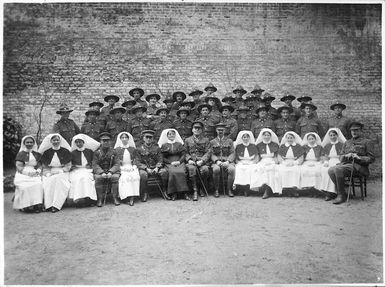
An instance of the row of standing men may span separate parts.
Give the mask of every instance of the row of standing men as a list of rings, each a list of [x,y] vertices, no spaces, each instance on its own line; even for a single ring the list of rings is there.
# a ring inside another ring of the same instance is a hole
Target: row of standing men
[[[57,112],[62,117],[54,126],[52,132],[60,133],[67,141],[71,142],[72,137],[80,132],[88,135],[96,140],[101,132],[106,131],[112,134],[115,141],[118,134],[124,130],[132,134],[137,144],[141,141],[141,131],[151,129],[155,130],[155,138],[158,139],[162,130],[168,128],[175,128],[184,139],[192,135],[191,126],[195,119],[204,123],[204,135],[210,139],[215,138],[215,125],[220,122],[226,125],[225,134],[234,141],[239,130],[251,130],[255,138],[263,128],[268,128],[274,131],[280,140],[287,131],[294,131],[302,137],[309,132],[315,132],[322,137],[329,128],[338,127],[346,138],[351,138],[348,129],[351,120],[342,114],[346,107],[344,103],[336,102],[329,107],[334,112],[327,121],[323,122],[319,119],[316,111],[317,107],[311,102],[312,98],[308,96],[300,97],[296,100],[302,104],[297,108],[291,104],[297,98],[289,93],[280,99],[285,104],[276,109],[270,105],[275,98],[256,85],[251,93],[247,93],[241,85],[235,88],[232,95],[227,95],[222,98],[223,106],[220,99],[216,94],[217,88],[210,83],[206,88],[204,92],[195,87],[188,96],[182,91],[175,91],[172,96],[163,100],[164,104],[159,105],[160,95],[154,92],[144,95],[144,90],[140,88],[135,88],[129,91],[131,98],[123,102],[121,106],[116,106],[120,99],[117,95],[108,95],[103,100],[109,104],[105,106],[100,102],[93,102],[89,104],[90,109],[85,113],[86,118],[80,128],[73,120],[69,119],[69,115],[73,110],[63,103]]]

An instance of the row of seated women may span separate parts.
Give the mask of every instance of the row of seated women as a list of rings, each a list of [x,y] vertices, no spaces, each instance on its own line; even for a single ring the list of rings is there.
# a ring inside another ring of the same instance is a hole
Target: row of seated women
[[[269,193],[282,194],[283,188],[290,188],[295,190],[303,188],[312,188],[335,194],[335,187],[328,174],[328,168],[335,165],[339,162],[339,154],[346,139],[338,128],[331,128],[322,141],[316,133],[307,133],[302,140],[295,132],[287,132],[279,143],[276,135],[271,129],[262,129],[256,141],[251,131],[240,131],[234,144],[235,160],[230,164],[235,166],[235,176],[232,185],[237,188],[243,188],[247,196],[247,190],[261,190],[265,192],[263,198],[267,198]],[[55,212],[60,210],[67,199],[73,199],[75,203],[85,199],[96,202],[95,178],[92,165],[92,157],[101,144],[84,134],[76,135],[72,140],[71,146],[58,134],[49,134],[43,141],[39,149],[33,136],[25,136],[22,140],[20,150],[16,158],[15,192],[13,208],[29,212],[39,212],[44,209]],[[135,148],[135,144],[131,135],[125,131],[118,135],[114,148],[124,150],[119,158],[120,166],[120,174],[118,186],[119,196],[121,200],[129,199],[129,203],[133,206],[133,199],[140,195],[140,178],[138,169],[134,158],[123,148],[128,147]],[[183,161],[176,166],[166,159],[164,167],[168,172],[168,179],[167,194],[174,195],[178,192],[181,172],[186,175],[185,168]],[[162,146],[172,143],[178,142],[183,146],[183,141],[175,129],[164,130],[158,144],[162,151]],[[184,156],[182,149],[180,159]]]

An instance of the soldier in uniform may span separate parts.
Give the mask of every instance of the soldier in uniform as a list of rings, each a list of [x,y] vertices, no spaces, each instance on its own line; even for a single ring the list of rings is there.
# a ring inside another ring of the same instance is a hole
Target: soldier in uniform
[[[95,151],[93,156],[92,165],[95,181],[95,185],[97,196],[97,206],[102,208],[103,197],[106,196],[110,185],[113,198],[113,203],[116,205],[120,205],[118,198],[118,183],[120,176],[120,165],[119,158],[115,151],[111,145],[111,141],[112,135],[107,132],[100,133],[100,141],[101,145],[99,149]]]
[[[280,142],[282,138],[286,132],[291,131],[295,131],[296,125],[296,121],[293,120],[289,117],[293,114],[292,112],[292,108],[286,105],[279,108],[278,109],[277,111],[281,117],[274,121],[275,124],[276,132],[275,132],[278,137],[278,138]]]
[[[186,100],[181,104],[181,108],[188,109],[189,111],[189,116],[188,114],[187,119],[191,121],[191,122],[195,121],[196,118],[199,117],[199,113],[197,109],[194,109],[195,105],[195,103],[194,101]]]
[[[108,103],[108,106],[103,107],[101,110],[101,115],[104,119],[106,122],[107,125],[108,121],[113,120],[113,118],[110,112],[115,106],[115,105],[120,99],[118,96],[114,95],[109,95],[104,98],[104,101]]]
[[[275,97],[274,97],[268,93],[265,93],[263,100],[267,109],[268,117],[269,118],[273,120],[273,121],[277,119],[278,118],[278,114],[277,110],[273,107],[271,105],[272,101],[276,100],[275,99]]]
[[[176,110],[172,110],[172,108],[174,104],[174,100],[172,96],[171,95],[167,95],[163,101],[166,107],[170,112],[168,116],[168,118],[172,121],[176,120],[175,119],[176,114]]]
[[[208,186],[209,166],[207,165],[210,159],[210,143],[208,138],[203,136],[203,130],[204,124],[199,121],[195,121],[192,125],[192,131],[193,135],[185,140],[186,156],[185,158],[187,163],[186,166],[187,166],[188,174],[192,184],[193,190],[193,200],[196,201],[198,200],[198,181],[201,181],[202,187],[207,189]],[[204,196],[203,190],[199,190],[200,196]]]
[[[229,105],[233,107],[237,108],[235,98],[234,98],[232,93],[227,93],[222,99],[222,106],[225,105]],[[235,119],[237,118],[237,112],[235,109],[234,112],[231,113],[231,117]]]
[[[254,111],[255,106],[257,106],[264,105],[262,101],[257,97],[250,93],[248,93],[244,95],[244,105],[248,108],[248,112],[247,115],[249,119],[254,120],[258,118],[258,116]]]
[[[280,99],[280,100],[286,104],[287,106],[291,108],[290,117],[290,119],[296,122],[301,116],[301,112],[299,109],[292,106],[292,102],[296,99],[296,97],[290,94],[287,94]],[[280,113],[281,112],[278,112],[278,116]]]
[[[350,127],[351,120],[345,116],[342,115],[342,111],[346,109],[346,105],[342,103],[336,102],[330,106],[330,109],[333,110],[335,115],[327,120],[327,130],[334,127],[340,129],[343,134],[347,139],[351,138],[351,136],[348,131],[349,125]]]
[[[244,95],[248,92],[240,85],[238,85],[233,91],[234,96],[235,94],[235,108],[237,108],[242,105],[244,104],[244,100],[243,95]]]
[[[190,111],[189,109],[183,106],[182,105],[177,112],[177,118],[173,123],[176,130],[177,130],[183,141],[188,137],[192,136],[192,122],[188,118]]]
[[[210,115],[211,109],[212,109],[210,105],[206,104],[201,104],[197,109],[201,115],[195,120],[201,122],[204,124],[204,128],[203,133],[204,131],[204,136],[208,138],[210,140],[214,138],[215,136],[215,126],[218,122],[219,124],[219,119]]]
[[[261,97],[262,95],[262,94],[265,90],[261,88],[258,84],[256,84],[251,92],[251,94],[253,94],[261,104],[262,101]]]
[[[206,93],[201,96],[201,98],[205,100],[206,97],[210,96],[215,97],[214,93],[217,91],[217,88],[210,82],[204,89]]]
[[[174,101],[172,108],[170,110],[170,114],[172,110],[175,116],[176,112],[179,108],[183,102],[186,98],[186,94],[182,91],[176,91],[178,92],[174,92],[172,96]]]
[[[99,117],[100,112],[96,110],[88,110],[85,114],[88,119],[88,121],[83,123],[82,127],[81,128],[81,133],[85,134],[96,140],[99,140],[99,136],[104,130],[104,126],[102,126],[97,120],[98,115]]]
[[[237,109],[238,115],[237,117],[238,131],[247,130],[251,130],[252,119],[248,116],[249,110],[248,106],[242,105]]]
[[[160,106],[158,103],[158,102],[160,99],[161,98],[159,94],[153,93],[150,94],[145,97],[145,98],[148,103],[147,112],[147,118],[154,120],[158,118],[158,117],[156,114],[157,111]]]
[[[262,104],[256,109],[256,113],[258,114],[258,118],[257,119],[252,121],[251,128],[251,130],[255,138],[257,138],[260,132],[263,128],[268,128],[275,132],[275,125],[273,120],[269,118],[268,117],[268,110],[266,106]]]
[[[80,133],[80,129],[72,119],[69,119],[69,115],[73,110],[68,107],[65,103],[64,103],[60,105],[59,110],[55,112],[61,116],[61,117],[54,125],[52,131],[52,133],[58,133],[70,144],[72,140],[72,139],[76,134]]]
[[[211,116],[216,117],[218,120],[219,121],[222,116],[220,111],[221,105],[219,98],[218,98],[214,96],[208,96],[205,98],[205,102],[211,106],[211,113],[210,111]]]
[[[105,105],[102,103],[97,101],[89,104],[89,106],[90,110],[94,110],[98,112],[99,116],[98,114],[96,121],[100,123],[100,124],[104,129],[104,127],[106,123],[106,119],[101,115],[100,114],[100,109]],[[85,123],[89,121],[88,116],[86,116],[84,122]]]
[[[136,105],[131,109],[132,113],[136,116],[132,119],[131,124],[131,132],[130,132],[134,139],[135,143],[136,146],[140,145],[142,140],[141,135],[142,131],[147,130],[150,128],[151,120],[143,117],[143,113],[147,111],[146,107],[140,106],[141,105]]]
[[[346,201],[347,196],[345,192],[345,177],[348,176],[350,177],[353,171],[353,175],[358,175],[369,176],[369,165],[375,161],[373,145],[370,140],[363,137],[362,132],[363,124],[358,122],[351,122],[349,129],[351,134],[351,138],[345,142],[342,148],[342,153],[340,157],[341,163],[329,168],[328,173],[331,179],[336,186],[337,196],[333,203],[336,204],[340,204]]]
[[[147,107],[147,102],[141,99],[144,94],[144,90],[138,87],[135,87],[129,91],[130,96],[136,101],[136,105],[143,106],[143,107]]]
[[[296,101],[300,102],[299,111],[300,109],[301,115],[302,116],[306,115],[305,114],[304,109],[304,105],[305,103],[309,103],[310,102],[311,104],[312,98],[309,96],[302,96],[296,99],[298,100]],[[318,115],[316,111],[312,111],[312,112],[317,119],[318,117]]]
[[[229,197],[233,197],[234,195],[232,190],[235,174],[235,167],[234,162],[235,158],[234,147],[233,141],[229,137],[225,136],[226,125],[224,123],[220,123],[216,125],[216,129],[217,137],[210,141],[211,149],[211,156],[213,175],[214,184],[215,188],[214,197],[219,197],[219,192],[218,188],[220,187],[224,188],[224,193],[228,193]],[[222,182],[220,182],[220,176],[222,172]],[[224,179],[227,178],[227,181]]]
[[[200,97],[204,92],[200,90],[199,89],[198,87],[194,87],[190,93],[189,92],[189,96],[193,98],[195,105],[198,106],[204,102],[204,101],[200,99]]]
[[[303,139],[304,135],[310,132],[314,132],[318,134],[321,138],[324,136],[324,130],[321,122],[316,116],[315,118],[314,112],[317,108],[315,105],[310,102],[309,102],[302,104],[304,108],[305,115],[300,118],[297,122],[296,125],[296,133]]]
[[[108,121],[105,127],[105,130],[111,134],[113,138],[113,142],[115,143],[117,135],[121,132],[125,131],[126,132],[131,132],[131,128],[129,124],[124,120],[122,118],[126,111],[123,107],[118,107],[111,110],[110,112],[111,116],[112,114],[113,120]]]
[[[129,124],[131,121],[135,116],[133,115],[131,110],[134,105],[135,107],[136,101],[134,99],[130,99],[126,101],[121,105],[127,110],[123,116],[123,120],[127,121]]]
[[[231,117],[231,113],[234,112],[234,108],[229,105],[225,105],[221,107],[220,111],[222,115],[221,123],[225,125],[225,136],[230,138],[231,140],[235,140],[238,132],[238,126],[237,121],[233,118]]]
[[[156,111],[156,115],[159,117],[157,119],[152,121],[150,125],[150,129],[155,130],[154,139],[157,143],[161,134],[164,129],[173,128],[174,128],[173,122],[168,118],[169,111],[167,108],[163,107],[161,108],[160,108]]]
[[[141,201],[146,202],[148,198],[148,190],[147,183],[148,177],[152,175],[157,175],[161,177],[162,183],[164,189],[167,190],[167,186],[168,174],[166,170],[163,166],[163,156],[160,148],[154,141],[154,130],[143,130],[142,133],[143,144],[138,147],[136,151],[136,166],[138,167],[140,176],[140,185]],[[167,194],[164,194],[166,199],[170,199]]]

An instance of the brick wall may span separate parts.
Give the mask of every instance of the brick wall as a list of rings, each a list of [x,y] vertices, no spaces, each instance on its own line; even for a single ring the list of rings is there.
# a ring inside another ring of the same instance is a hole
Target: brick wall
[[[257,83],[279,98],[285,90],[297,96],[306,95],[312,96],[322,119],[330,115],[329,106],[335,98],[349,105],[345,113],[366,123],[365,132],[380,144],[381,136],[381,5],[269,4],[226,3],[221,4],[197,3],[108,3],[86,4],[79,3],[63,4],[8,4],[4,5],[4,113],[20,121],[27,132],[35,133],[37,112],[44,98],[49,99],[43,110],[43,133],[46,134],[58,118],[55,111],[60,102],[67,102],[76,109],[71,116],[80,123],[90,100],[101,100],[104,95],[114,93],[125,99],[129,89],[135,86],[142,86],[147,91],[156,89],[163,94],[177,89],[188,91],[196,85],[202,88],[211,80],[223,94],[240,82],[248,91]]]

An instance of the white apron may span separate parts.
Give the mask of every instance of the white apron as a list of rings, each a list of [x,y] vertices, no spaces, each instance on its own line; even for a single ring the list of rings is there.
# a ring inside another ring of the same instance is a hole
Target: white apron
[[[301,176],[300,187],[303,188],[313,187],[317,189],[320,189],[321,183],[321,163],[316,159],[313,148],[311,149],[307,155],[305,160],[300,168]]]
[[[131,165],[131,159],[129,151],[125,148],[124,151],[121,169],[121,175],[119,179],[119,196],[121,200],[122,200],[128,197],[135,196],[139,196],[140,178],[139,171],[135,165]]]
[[[328,173],[329,168],[334,166],[340,163],[339,156],[336,151],[335,146],[336,145],[333,145],[329,153],[329,162],[328,167],[321,166],[321,179],[320,190],[329,191],[327,192],[336,193],[335,185],[330,178],[329,174]]]

